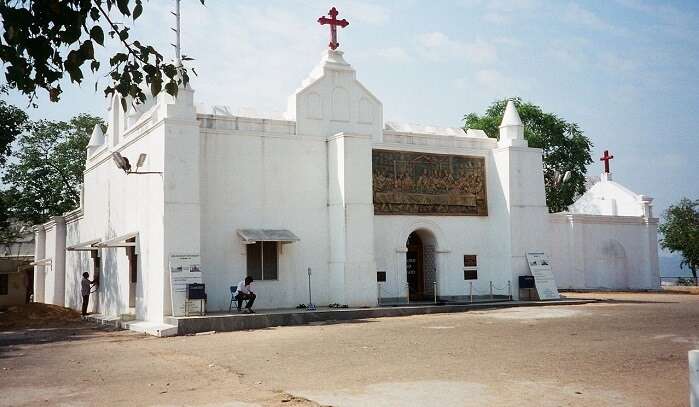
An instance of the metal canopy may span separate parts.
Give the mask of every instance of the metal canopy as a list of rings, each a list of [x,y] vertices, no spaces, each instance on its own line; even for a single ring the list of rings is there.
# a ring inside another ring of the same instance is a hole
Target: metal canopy
[[[285,243],[289,243],[299,241],[300,239],[290,231],[285,229],[240,229],[236,231],[245,244],[251,244],[262,241],[272,241]]]
[[[95,251],[100,249],[96,246],[101,242],[101,239],[94,239],[89,241],[79,243],[66,247],[66,251]]]

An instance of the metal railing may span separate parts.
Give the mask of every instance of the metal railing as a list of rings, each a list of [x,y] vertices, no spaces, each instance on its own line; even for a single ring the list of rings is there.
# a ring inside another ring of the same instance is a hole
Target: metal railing
[[[496,291],[502,291],[503,293],[507,293],[508,300],[511,301],[512,299],[512,288],[511,281],[508,280],[506,284],[501,287],[499,287],[492,282],[494,281],[489,281],[489,288],[487,292],[481,291],[473,287],[473,281],[469,281],[469,293],[468,291],[469,302],[474,302],[473,299],[474,292],[478,295],[487,295],[491,301],[493,300]]]
[[[496,285],[493,281],[488,281],[488,291],[481,291],[474,287],[473,281],[469,281],[468,288],[468,292],[467,296],[470,303],[474,303],[474,295],[482,297],[486,297],[490,300],[495,300],[495,296],[506,296],[508,301],[512,301],[512,282],[508,280],[506,283],[501,286]],[[386,282],[377,282],[377,293],[378,305],[383,305],[383,298],[403,298],[406,287],[409,291],[409,284],[406,282],[399,283],[398,286],[390,290],[385,287]],[[436,304],[440,302],[439,297],[439,283],[433,280],[433,303]],[[410,291],[408,293],[408,299],[410,296]]]

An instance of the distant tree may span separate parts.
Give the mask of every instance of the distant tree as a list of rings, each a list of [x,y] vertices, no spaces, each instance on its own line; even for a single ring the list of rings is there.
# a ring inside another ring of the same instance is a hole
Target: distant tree
[[[676,204],[669,207],[664,213],[664,220],[659,226],[659,230],[663,237],[660,241],[661,247],[667,249],[672,253],[676,252],[680,252],[683,258],[680,267],[687,266],[691,271],[694,278],[695,284],[697,284],[697,272],[699,269],[699,200],[691,200],[687,198],[683,198]]]
[[[119,42],[125,51],[116,53],[109,58],[109,75],[113,83],[104,89],[105,96],[116,92],[125,97],[130,96],[137,102],[145,102],[146,95],[143,89],[149,89],[153,95],[157,95],[163,87],[168,94],[176,96],[179,84],[186,84],[189,80],[186,69],[173,63],[164,62],[164,57],[153,47],[130,37],[130,27],[122,20],[132,18],[134,22],[143,12],[143,0],[0,0],[0,11],[4,32],[0,38],[0,58],[5,68],[5,78],[8,86],[34,99],[37,89],[46,89],[52,102],[58,101],[62,92],[61,83],[66,73],[72,82],[79,84],[83,81],[83,67],[87,62],[91,71],[96,72],[101,64],[95,53],[95,45],[105,46],[105,37]],[[123,98],[122,107],[126,109],[126,102]],[[182,57],[186,61],[192,58]]]
[[[97,125],[103,125],[102,119],[86,114],[81,114],[67,122],[55,122],[43,120],[31,124],[30,130],[22,134],[17,141],[17,148],[13,155],[13,160],[7,164],[2,178],[7,189],[1,194],[7,207],[7,216],[15,222],[22,224],[35,224],[47,221],[50,216],[59,215],[79,206],[80,190],[86,158],[86,148],[93,128]]]
[[[7,158],[11,152],[11,147],[17,136],[25,130],[28,121],[28,117],[24,111],[14,106],[7,104],[4,100],[0,100],[0,169],[5,163]],[[5,87],[0,87],[0,95],[6,92]]]
[[[543,158],[545,185],[547,206],[550,212],[558,212],[566,210],[568,206],[572,204],[576,198],[585,192],[585,182],[586,166],[592,162],[591,153],[592,143],[583,133],[579,126],[575,123],[568,122],[554,114],[544,112],[540,107],[528,102],[524,102],[519,98],[514,98],[514,102],[524,126],[524,135],[530,147],[542,148],[543,152]],[[482,116],[475,113],[468,114],[464,117],[465,129],[479,129],[484,131],[490,138],[498,138],[498,129],[501,122],[508,99],[494,101]],[[570,179],[564,183],[560,183],[560,174],[565,174],[566,170],[571,172]]]

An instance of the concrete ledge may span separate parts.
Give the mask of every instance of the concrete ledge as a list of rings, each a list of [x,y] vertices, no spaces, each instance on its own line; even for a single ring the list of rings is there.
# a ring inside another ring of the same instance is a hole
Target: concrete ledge
[[[90,314],[82,318],[88,321],[94,322],[100,325],[104,325],[113,327],[123,329],[122,322],[120,318],[116,316],[107,316],[100,314]]]
[[[177,335],[177,326],[168,324],[158,323],[143,321],[130,321],[122,323],[125,329],[128,329],[133,331],[155,336],[160,337],[166,337],[173,336]]]
[[[266,328],[270,327],[302,325],[316,322],[339,321],[346,321],[386,317],[462,312],[473,310],[533,306],[574,305],[592,303],[598,300],[576,299],[563,299],[546,301],[515,301],[446,305],[429,305],[365,308],[345,309],[332,309],[312,311],[296,310],[261,311],[256,314],[213,314],[202,316],[178,317],[166,317],[164,323],[177,327],[177,335],[183,335],[212,331],[223,332]]]
[[[688,294],[699,294],[699,287],[695,286],[663,286],[662,291],[671,293]]]

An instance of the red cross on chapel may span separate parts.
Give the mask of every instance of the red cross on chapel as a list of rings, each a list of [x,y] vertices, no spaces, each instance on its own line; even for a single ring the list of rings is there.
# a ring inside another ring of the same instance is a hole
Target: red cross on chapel
[[[328,13],[331,18],[328,18],[324,16],[320,17],[317,21],[322,25],[330,25],[331,36],[331,40],[328,46],[333,50],[337,49],[340,45],[337,39],[337,25],[343,28],[350,24],[346,19],[338,20],[337,19],[338,12],[335,7],[332,7]]]
[[[604,167],[604,172],[608,174],[610,171],[609,161],[615,157],[613,155],[609,155],[608,150],[605,150],[603,155],[600,159],[600,161],[604,161],[605,162]]]

